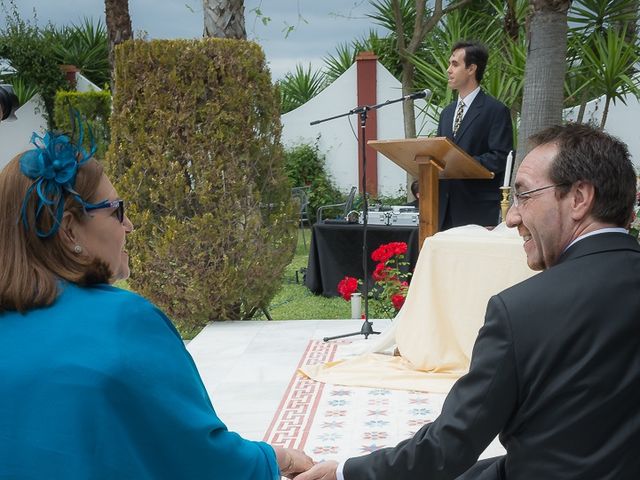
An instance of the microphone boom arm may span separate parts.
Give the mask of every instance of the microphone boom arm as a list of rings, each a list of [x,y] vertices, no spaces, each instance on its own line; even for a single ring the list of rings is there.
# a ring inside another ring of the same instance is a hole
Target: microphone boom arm
[[[411,99],[413,100],[421,98],[429,98],[431,95],[431,91],[427,89],[426,90],[407,95],[393,100],[388,100],[379,104],[360,106],[342,114],[310,122],[310,125],[314,125],[339,118],[345,116],[356,114],[359,114],[366,111],[375,110],[394,103],[405,101]]]

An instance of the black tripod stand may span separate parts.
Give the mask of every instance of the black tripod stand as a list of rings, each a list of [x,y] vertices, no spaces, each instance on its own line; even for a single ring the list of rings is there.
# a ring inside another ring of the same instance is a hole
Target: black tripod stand
[[[360,144],[362,155],[362,184],[364,193],[363,198],[363,243],[362,247],[363,281],[364,289],[363,293],[364,301],[364,319],[360,331],[329,337],[323,337],[324,342],[336,339],[359,335],[363,335],[367,340],[369,335],[381,333],[373,330],[373,325],[368,316],[368,262],[367,239],[368,211],[368,202],[366,189],[367,185],[366,141],[365,137],[367,116],[368,111],[377,109],[390,104],[410,99],[424,98],[432,94],[428,89],[424,91],[402,97],[398,99],[389,101],[371,106],[363,106],[353,109],[346,113],[324,119],[311,122],[310,125],[314,125],[331,120],[354,114],[359,114],[360,122]]]

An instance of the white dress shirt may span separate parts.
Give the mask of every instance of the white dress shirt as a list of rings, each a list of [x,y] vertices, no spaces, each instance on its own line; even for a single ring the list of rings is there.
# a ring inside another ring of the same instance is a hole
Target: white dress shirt
[[[577,242],[587,237],[599,234],[608,233],[629,233],[627,229],[620,227],[608,227],[606,228],[598,229],[580,236],[573,240],[563,251],[563,253],[569,248]]]

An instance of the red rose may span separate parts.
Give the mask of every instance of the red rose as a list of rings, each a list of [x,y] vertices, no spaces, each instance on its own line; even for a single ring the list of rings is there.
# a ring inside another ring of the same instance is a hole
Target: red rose
[[[393,256],[398,255],[404,255],[407,251],[407,246],[406,242],[390,242],[390,243],[382,245],[375,250],[371,255],[372,259],[377,262],[381,262],[385,263],[390,260]]]
[[[379,262],[387,262],[393,255],[393,251],[389,248],[387,244],[383,244],[375,250],[371,255],[372,260]]]
[[[353,293],[357,292],[358,288],[358,280],[353,277],[346,276],[339,282],[337,288],[338,292],[346,301],[350,301],[351,297]]]
[[[405,296],[401,294],[396,294],[391,296],[391,301],[395,309],[396,310],[400,310],[400,309],[403,305],[405,300]]]
[[[393,255],[404,255],[407,251],[407,244],[404,242],[393,242],[389,244],[388,245],[393,252]]]
[[[375,268],[374,272],[372,274],[374,281],[379,282],[377,281],[382,281],[388,278],[389,274],[390,268],[385,265],[385,263],[378,263]]]

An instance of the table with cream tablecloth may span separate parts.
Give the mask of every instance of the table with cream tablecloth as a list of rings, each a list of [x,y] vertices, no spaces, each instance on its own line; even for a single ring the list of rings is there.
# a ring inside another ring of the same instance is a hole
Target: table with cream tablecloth
[[[522,240],[515,230],[502,224],[492,230],[473,225],[446,230],[426,239],[419,256],[404,306],[395,317],[393,326],[380,338],[369,337],[373,340],[365,353],[331,363],[306,367],[300,372],[313,379],[328,383],[439,392],[448,392],[454,382],[468,370],[472,348],[479,329],[483,325],[486,306],[490,297],[534,274],[527,266]],[[380,353],[396,346],[401,356]]]

